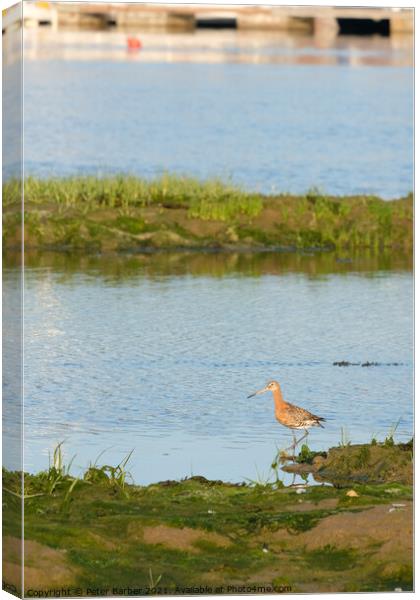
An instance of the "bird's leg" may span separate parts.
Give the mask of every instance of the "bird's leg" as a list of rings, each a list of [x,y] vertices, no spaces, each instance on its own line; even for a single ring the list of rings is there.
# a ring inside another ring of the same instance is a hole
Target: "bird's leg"
[[[293,449],[294,450],[296,446],[296,439],[294,431],[293,433],[293,442],[289,447],[285,448],[285,451]]]
[[[290,450],[292,450],[292,456],[293,460],[295,459],[295,455],[296,441],[295,433],[293,431],[293,442],[289,447],[285,448],[284,452],[286,452]]]
[[[296,445],[297,445],[305,439],[309,434],[308,430],[305,429],[305,434],[300,438],[299,439],[296,443]]]

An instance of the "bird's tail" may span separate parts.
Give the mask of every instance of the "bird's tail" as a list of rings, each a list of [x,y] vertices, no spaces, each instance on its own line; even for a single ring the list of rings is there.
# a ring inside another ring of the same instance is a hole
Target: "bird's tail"
[[[326,421],[326,419],[322,417],[318,417],[317,421],[317,425],[321,427],[321,428],[325,428],[324,425],[322,425],[321,421],[324,422]]]

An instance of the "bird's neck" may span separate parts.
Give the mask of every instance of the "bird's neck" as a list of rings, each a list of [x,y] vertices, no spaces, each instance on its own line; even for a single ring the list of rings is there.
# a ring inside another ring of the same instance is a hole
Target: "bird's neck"
[[[280,388],[281,387],[278,388],[273,390],[273,397],[274,401],[275,409],[276,412],[282,410],[286,404],[285,400],[284,400],[282,392]]]

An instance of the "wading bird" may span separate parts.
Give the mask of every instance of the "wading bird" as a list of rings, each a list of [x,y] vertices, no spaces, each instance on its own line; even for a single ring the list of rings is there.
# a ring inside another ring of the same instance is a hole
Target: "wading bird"
[[[275,416],[278,422],[293,431],[293,444],[287,450],[293,449],[293,454],[296,446],[306,438],[309,434],[308,430],[310,427],[317,426],[323,427],[322,423],[326,419],[315,415],[304,409],[296,406],[285,401],[282,394],[279,383],[273,380],[268,383],[264,388],[249,395],[248,398],[271,391],[273,395],[275,408]],[[300,430],[305,430],[304,435],[296,441],[294,430]]]

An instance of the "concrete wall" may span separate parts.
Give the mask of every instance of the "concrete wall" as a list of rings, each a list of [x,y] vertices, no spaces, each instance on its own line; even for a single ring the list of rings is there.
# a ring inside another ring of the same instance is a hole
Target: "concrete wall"
[[[116,4],[108,3],[91,4],[87,2],[75,3],[45,2],[24,2],[24,26],[37,26],[43,22],[51,21],[52,26],[82,28],[103,28],[113,24],[120,27],[150,27],[189,30],[195,27],[197,17],[206,20],[206,13],[212,15],[212,21],[218,18],[225,19],[229,16],[239,29],[298,31],[310,34],[322,30],[337,31],[336,24],[338,19],[358,19],[389,20],[391,34],[414,34],[414,13],[413,9],[365,8],[357,8],[302,6],[277,7],[245,5],[241,6],[227,5],[188,5]]]

